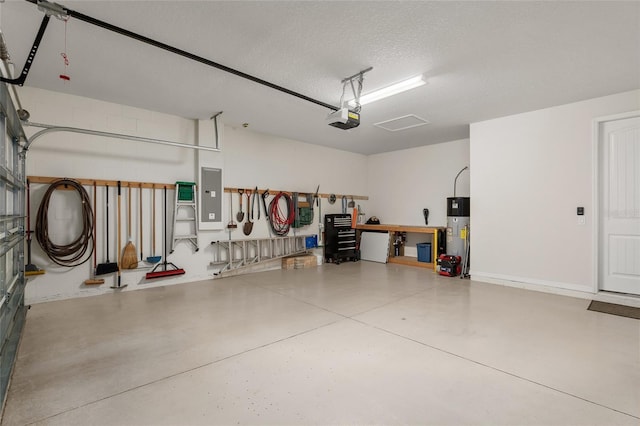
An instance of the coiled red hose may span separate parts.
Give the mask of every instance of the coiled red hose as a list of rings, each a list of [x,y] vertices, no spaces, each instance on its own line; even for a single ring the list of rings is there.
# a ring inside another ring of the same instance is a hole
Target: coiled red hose
[[[275,235],[280,236],[286,236],[290,230],[291,224],[293,224],[295,217],[295,213],[291,196],[288,194],[280,191],[271,201],[269,205],[269,222]],[[281,207],[280,199],[284,199],[287,210],[286,215]]]

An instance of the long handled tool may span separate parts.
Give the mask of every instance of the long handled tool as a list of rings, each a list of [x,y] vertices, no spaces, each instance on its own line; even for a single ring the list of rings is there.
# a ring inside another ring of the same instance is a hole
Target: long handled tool
[[[105,189],[106,197],[106,262],[97,265],[95,275],[101,275],[113,273],[119,270],[118,264],[110,262],[109,257],[109,187],[107,184]]]
[[[30,214],[30,187],[29,180],[27,180],[27,247],[28,263],[25,267],[25,276],[29,276],[38,275],[44,274],[45,272],[32,263],[31,252],[31,244],[32,240],[31,235],[32,232],[30,226],[31,215]],[[95,245],[95,239],[94,242]]]
[[[471,277],[470,276],[469,272],[470,270],[469,258],[470,254],[470,232],[469,225],[466,225],[464,229],[465,229],[465,241],[464,258],[460,278],[462,279]]]
[[[269,189],[266,189],[261,195],[261,199],[264,210],[265,218],[267,222],[270,235],[271,235],[272,227],[270,223],[269,210],[268,212],[266,200],[269,196]]]
[[[152,252],[155,253],[156,243],[156,192],[155,185],[152,189],[153,193],[152,194],[152,247]],[[161,256],[152,255],[152,256],[147,257],[146,261],[149,263],[157,263],[163,260]]]
[[[253,227],[253,222],[251,222],[250,211],[251,211],[250,206],[251,208],[251,196],[252,190],[249,189],[245,191],[245,192],[247,196],[247,221],[243,226],[243,233],[247,236],[251,234]]]
[[[227,227],[229,230],[233,229],[237,229],[238,225],[233,221],[233,210],[232,208],[233,194],[234,193],[230,192],[229,193],[230,202],[229,200],[230,216],[230,221],[227,225]]]
[[[138,225],[139,223],[140,245],[140,261],[144,261],[143,252],[143,228],[142,224],[143,216],[143,210],[142,183],[140,183],[139,188],[139,220]]]
[[[135,269],[138,267],[137,252],[135,247],[133,243],[132,222],[132,189],[129,185],[128,192],[128,218],[127,222],[128,232],[128,241],[126,245],[122,254],[121,266],[125,269]]]
[[[239,210],[237,214],[236,219],[239,221],[237,222],[242,222],[244,218],[244,213],[242,207],[242,202],[244,191],[244,189],[238,189],[239,197]]]
[[[121,181],[118,181],[117,185],[118,187],[118,194],[117,205],[118,209],[117,216],[117,237],[118,253],[120,253],[122,249],[121,244]],[[117,273],[117,286],[111,286],[111,288],[116,289],[122,289],[128,285],[121,285],[121,268],[118,268]]]
[[[97,185],[94,180],[93,187],[93,198],[94,202],[93,211],[94,218],[93,219],[93,277],[84,281],[84,285],[99,285],[104,283],[104,279],[100,278],[96,278],[95,275],[97,268],[97,252],[96,231],[97,225],[96,221],[97,213]]]
[[[163,246],[163,254],[164,260],[162,263],[158,263],[153,269],[152,271],[146,274],[146,279],[151,279],[185,274],[185,270],[178,267],[172,263],[167,262],[167,189],[165,185],[164,190],[164,223]],[[162,270],[157,271],[155,270],[162,266]],[[168,269],[169,265],[172,269]]]
[[[257,206],[257,220],[260,220],[260,213],[261,211],[259,202],[258,198],[260,194],[259,195],[258,187],[256,186],[253,193],[252,205],[251,214],[251,218],[253,221],[254,217],[254,211]]]

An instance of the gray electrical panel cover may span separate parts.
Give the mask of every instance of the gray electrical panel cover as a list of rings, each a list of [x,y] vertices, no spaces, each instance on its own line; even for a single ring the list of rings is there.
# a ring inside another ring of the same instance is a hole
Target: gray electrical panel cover
[[[222,200],[223,196],[222,175],[222,169],[201,167],[201,176],[200,193],[201,197],[200,212],[201,229],[222,229]]]

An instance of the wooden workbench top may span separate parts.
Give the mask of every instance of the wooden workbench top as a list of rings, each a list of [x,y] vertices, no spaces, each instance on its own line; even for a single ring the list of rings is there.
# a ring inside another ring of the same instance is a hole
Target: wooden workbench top
[[[388,224],[370,225],[372,224],[357,224],[356,229],[362,230],[379,231],[400,232],[423,233],[429,233],[431,234],[439,230],[445,229],[445,227],[438,227],[416,226],[411,226]]]

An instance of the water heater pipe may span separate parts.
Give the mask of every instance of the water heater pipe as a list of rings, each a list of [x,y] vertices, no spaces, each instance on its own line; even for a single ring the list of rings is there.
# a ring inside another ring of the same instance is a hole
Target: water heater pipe
[[[464,168],[459,171],[454,180],[454,197],[456,197],[456,193],[457,181],[458,178],[462,172],[469,169],[469,166],[465,166]]]

